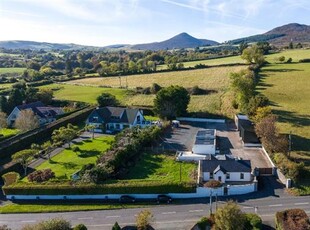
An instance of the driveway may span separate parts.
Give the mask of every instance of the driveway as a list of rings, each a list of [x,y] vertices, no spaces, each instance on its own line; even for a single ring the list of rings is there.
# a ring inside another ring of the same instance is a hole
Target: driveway
[[[244,148],[240,139],[239,134],[234,123],[220,123],[198,122],[181,122],[180,128],[173,128],[171,132],[167,133],[163,139],[163,144],[164,149],[168,150],[177,151],[191,151],[194,143],[196,134],[199,129],[216,129],[217,143],[219,149],[221,154],[231,154],[234,156],[239,157],[245,160],[251,160],[252,168],[269,168],[273,166],[271,164],[260,148]]]

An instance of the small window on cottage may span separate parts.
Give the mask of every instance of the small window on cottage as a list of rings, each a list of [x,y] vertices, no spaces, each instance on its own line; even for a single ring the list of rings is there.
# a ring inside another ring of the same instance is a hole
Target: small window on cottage
[[[213,174],[214,173],[210,172],[210,179],[213,179]]]
[[[226,179],[230,179],[230,173],[226,173]]]
[[[140,118],[141,119],[139,114],[137,117],[137,122],[140,122]]]
[[[244,179],[244,173],[240,173],[240,179]]]

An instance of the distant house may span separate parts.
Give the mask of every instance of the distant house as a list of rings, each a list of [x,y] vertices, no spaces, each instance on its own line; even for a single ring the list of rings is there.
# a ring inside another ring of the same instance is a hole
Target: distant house
[[[246,115],[241,115],[239,114],[235,116],[235,123],[239,132],[239,135],[242,141],[244,146],[249,147],[260,147],[262,146],[255,132],[254,125],[249,119]]]
[[[41,125],[55,121],[57,116],[63,114],[64,112],[61,108],[57,107],[49,107],[45,106],[42,102],[38,101],[32,103],[20,105],[15,107],[8,117],[7,122],[9,126],[13,126],[21,111],[24,110],[32,110],[33,112],[37,117],[39,121],[40,125]]]
[[[111,132],[120,131],[124,129],[136,126],[145,127],[151,124],[149,121],[146,121],[143,115],[143,111],[139,109],[135,109],[116,107],[105,107],[101,108],[97,108],[91,113],[87,119],[86,123],[89,125],[94,125],[95,127],[94,132],[105,132],[109,133]]]
[[[212,179],[220,181],[223,183],[232,182],[247,182],[252,181],[253,178],[251,172],[251,164],[250,160],[243,160],[231,158],[227,157],[223,159],[218,159],[211,155],[210,159],[204,160],[199,160],[199,174],[201,178],[204,182]]]
[[[197,132],[194,145],[192,149],[192,153],[195,154],[205,155],[206,154],[216,154],[216,130],[214,129],[202,129]]]

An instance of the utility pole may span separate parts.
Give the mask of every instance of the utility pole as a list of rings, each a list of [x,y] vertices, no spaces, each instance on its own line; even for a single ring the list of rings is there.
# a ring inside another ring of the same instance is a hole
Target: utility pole
[[[291,139],[292,131],[290,131],[289,138],[289,149],[288,156],[290,157],[291,150],[292,146],[292,140]]]
[[[216,204],[215,202],[216,208],[216,212],[217,210],[217,203],[218,199],[217,194],[216,192],[216,201],[215,199]]]
[[[210,213],[210,217],[212,214],[212,189],[210,189],[210,212],[209,210]]]

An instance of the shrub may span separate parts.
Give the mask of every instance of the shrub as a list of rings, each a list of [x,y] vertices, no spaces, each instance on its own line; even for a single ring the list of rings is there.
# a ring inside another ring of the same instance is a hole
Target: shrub
[[[156,94],[158,91],[162,89],[162,88],[159,84],[155,83],[153,83],[150,89],[150,91],[152,94]]]
[[[201,230],[205,230],[208,225],[210,227],[211,225],[210,220],[206,217],[202,217],[197,223],[198,228]]]
[[[220,181],[216,180],[210,180],[204,184],[204,187],[214,188],[221,187],[222,183]]]
[[[302,63],[306,63],[310,62],[310,58],[305,58],[307,59],[300,59],[299,62]]]
[[[83,224],[79,224],[77,225],[72,229],[75,230],[87,230],[87,227]]]
[[[243,215],[245,215],[245,229],[249,229],[258,230],[262,229],[262,220],[257,214],[251,213],[247,213]]]
[[[292,59],[293,58],[289,57],[286,62],[287,63],[292,63]]]
[[[22,228],[22,230],[71,230],[71,223],[61,218],[55,218],[48,220],[39,222],[39,223],[32,225],[27,225]]]
[[[42,169],[44,170],[39,170],[35,171],[28,175],[28,177],[27,177],[29,181],[34,182],[42,182],[50,180],[50,179],[55,177],[55,173],[50,169]]]
[[[148,227],[151,222],[152,222],[153,218],[153,213],[152,215],[151,211],[147,210],[143,210],[137,215],[136,220],[137,229],[140,230],[147,230]]]
[[[121,228],[118,223],[119,222],[115,222],[115,223],[112,228],[112,230],[121,230]]]
[[[80,150],[81,149],[77,146],[75,146],[72,148],[73,152],[79,152]]]
[[[277,212],[275,216],[276,228],[276,229],[283,230],[297,229],[302,230],[309,230],[310,228],[310,224],[309,219],[305,211],[301,209],[289,209],[281,212]]]
[[[10,185],[16,183],[20,178],[20,177],[19,173],[15,172],[11,172],[4,174],[2,177],[4,181],[5,186],[6,185]]]

